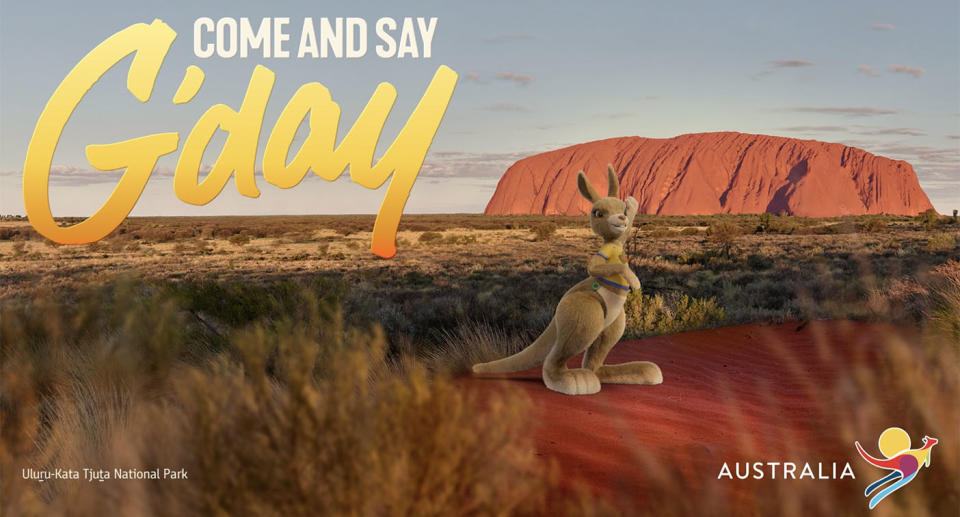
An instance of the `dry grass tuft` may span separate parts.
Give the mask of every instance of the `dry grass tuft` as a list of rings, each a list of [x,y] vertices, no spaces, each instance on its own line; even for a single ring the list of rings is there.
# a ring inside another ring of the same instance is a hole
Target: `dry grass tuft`
[[[475,394],[428,370],[417,359],[390,360],[382,332],[344,329],[337,312],[322,311],[318,301],[295,319],[285,318],[232,327],[225,347],[219,350],[196,338],[197,324],[183,308],[182,298],[163,293],[144,294],[141,286],[130,284],[65,303],[45,296],[19,306],[4,305],[0,320],[2,439],[0,467],[3,483],[0,512],[5,515],[449,515],[458,514],[501,515],[545,512],[548,493],[556,492],[558,479],[535,455],[526,432],[528,403],[517,393]],[[190,481],[129,480],[121,482],[51,481],[40,483],[21,479],[20,469],[25,468],[187,469]],[[581,494],[560,497],[594,508]],[[493,339],[488,330],[473,330],[474,339]]]

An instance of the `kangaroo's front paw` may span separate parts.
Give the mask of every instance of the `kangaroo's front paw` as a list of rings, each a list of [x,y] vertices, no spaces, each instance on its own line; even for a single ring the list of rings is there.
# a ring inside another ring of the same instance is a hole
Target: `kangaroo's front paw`
[[[543,379],[546,386],[551,390],[570,395],[583,395],[594,394],[600,391],[601,385],[600,381],[595,373],[589,369],[581,368],[568,370],[550,373],[544,370],[543,375]]]
[[[635,384],[654,385],[663,383],[663,377],[660,368],[654,363],[646,361],[636,361],[625,363],[601,366],[597,371],[597,376],[601,382],[605,383],[622,384]]]

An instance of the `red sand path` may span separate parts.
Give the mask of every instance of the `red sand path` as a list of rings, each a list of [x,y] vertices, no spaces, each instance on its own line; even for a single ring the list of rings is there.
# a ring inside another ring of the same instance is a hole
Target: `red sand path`
[[[644,486],[644,460],[636,453],[638,445],[655,457],[650,459],[675,465],[687,482],[706,488],[714,484],[725,460],[732,469],[736,461],[782,461],[839,463],[839,470],[848,461],[857,473],[862,471],[852,442],[849,448],[826,450],[823,439],[830,437],[836,445],[838,426],[829,420],[822,405],[832,397],[824,389],[849,373],[851,363],[872,362],[873,350],[896,330],[887,325],[839,321],[826,322],[790,323],[768,326],[738,326],[649,338],[617,344],[606,362],[611,363],[647,359],[661,366],[665,383],[657,386],[605,385],[597,395],[573,397],[551,392],[542,385],[539,367],[510,375],[491,375],[465,380],[469,386],[489,389],[493,383],[520,389],[533,400],[537,455],[556,458],[563,473],[574,473],[598,490],[642,495]],[[860,484],[847,478],[840,489],[856,489]],[[726,483],[742,484],[747,491],[750,481],[733,480]],[[808,452],[794,455],[799,446]],[[868,444],[876,437],[864,436]]]

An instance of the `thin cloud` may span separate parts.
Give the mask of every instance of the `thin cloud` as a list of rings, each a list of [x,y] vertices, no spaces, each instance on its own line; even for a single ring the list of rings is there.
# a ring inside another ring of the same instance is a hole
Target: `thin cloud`
[[[465,80],[473,82],[477,84],[487,84],[487,81],[482,78],[479,74],[473,72],[469,72],[463,75]]]
[[[882,31],[891,31],[895,30],[895,26],[891,24],[887,23],[877,23],[879,24],[875,24],[871,27],[875,30]]]
[[[873,68],[867,65],[859,65],[857,68],[858,71],[862,73],[871,77],[877,77],[878,75],[873,69]]]
[[[908,128],[881,128],[879,129],[867,130],[858,132],[858,134],[869,135],[891,135],[914,136],[926,136],[926,132],[920,130]]]
[[[791,126],[789,127],[783,127],[778,129],[782,131],[799,132],[845,132],[849,131],[849,128],[842,126]]]
[[[753,80],[758,80],[762,78],[775,73],[777,69],[788,68],[800,68],[813,66],[816,64],[808,60],[794,59],[787,59],[785,60],[773,60],[767,62],[768,68],[764,69],[749,76]]]
[[[421,176],[437,178],[499,178],[506,170],[510,166],[517,161],[542,151],[503,153],[452,151],[444,151],[442,152],[431,152],[425,161],[421,170]]]
[[[950,147],[946,148],[918,145],[886,144],[882,143],[872,147],[871,151],[896,159],[902,159],[914,166],[918,173],[928,178],[937,177],[955,179],[960,168],[960,149]]]
[[[116,184],[121,178],[124,171],[120,170],[104,171],[89,167],[82,167],[70,165],[52,165],[50,169],[49,184],[56,186],[80,186],[104,184]],[[172,179],[174,175],[174,169],[167,167],[156,167],[151,174],[151,178],[157,178]],[[0,172],[0,176],[13,177],[22,177],[23,170],[8,170]],[[203,164],[198,171],[202,174],[209,173],[212,169],[211,165]]]
[[[497,79],[516,82],[525,86],[529,84],[533,81],[533,77],[529,75],[525,74],[521,74],[509,72],[500,72],[495,75]]]
[[[925,69],[917,67],[912,67],[904,65],[891,65],[887,68],[890,72],[908,74],[918,78],[926,73]]]
[[[770,61],[771,66],[778,68],[794,68],[803,67],[814,66],[814,63],[809,61],[796,59],[789,59],[787,60],[778,60]]]
[[[499,112],[528,112],[532,110],[528,107],[517,104],[509,103],[496,103],[484,106],[481,109],[488,111]]]
[[[956,140],[960,140],[960,135],[947,135],[947,138],[950,139]]]
[[[859,135],[880,136],[888,135],[907,136],[926,136],[927,133],[921,130],[910,128],[881,128],[854,124],[849,126],[828,125],[818,126],[792,126],[779,128],[779,130],[786,131],[807,133],[830,132],[840,132]]]
[[[887,109],[868,107],[794,107],[790,108],[784,108],[783,111],[787,111],[803,113],[811,113],[840,115],[850,117],[860,117],[875,116],[897,114],[898,110]]]

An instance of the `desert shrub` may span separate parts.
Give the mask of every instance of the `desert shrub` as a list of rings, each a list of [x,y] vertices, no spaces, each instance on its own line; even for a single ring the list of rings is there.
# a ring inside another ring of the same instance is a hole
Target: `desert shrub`
[[[707,230],[706,234],[709,241],[717,244],[724,249],[728,250],[735,244],[737,240],[742,234],[742,229],[736,223],[724,219],[720,219],[711,223]]]
[[[645,295],[640,291],[634,290],[629,293],[624,307],[627,324],[625,335],[629,337],[638,337],[702,329],[717,326],[726,320],[725,310],[712,298],[706,299],[694,298],[684,294],[668,299],[661,295]]]
[[[428,244],[440,241],[443,237],[442,233],[431,231],[424,231],[418,238],[418,242],[422,244]]]
[[[757,228],[757,233],[764,233],[769,231],[771,218],[771,214],[767,212],[759,214],[759,220]]]
[[[212,254],[214,250],[213,245],[209,242],[201,238],[198,238],[192,242],[189,249],[192,253],[200,255],[207,255]]]
[[[251,241],[250,235],[243,233],[235,233],[237,234],[230,235],[227,239],[230,243],[239,247],[243,247]]]
[[[451,234],[436,242],[445,245],[465,245],[477,243],[478,239],[477,234],[465,234],[463,235]]]
[[[879,217],[871,217],[859,225],[859,229],[861,233],[876,233],[886,231],[888,227],[888,224],[885,218]]]
[[[661,226],[656,226],[647,233],[647,236],[654,238],[661,238],[671,236],[673,232],[671,232],[668,228]]]
[[[223,328],[236,328],[255,323],[275,321],[293,317],[309,320],[313,314],[330,316],[331,307],[340,303],[346,291],[347,281],[337,278],[318,277],[311,282],[303,283],[287,280],[264,285],[240,281],[220,282],[188,281],[165,285],[164,290],[175,298],[182,309],[198,317],[208,324]]]
[[[925,230],[932,230],[937,228],[941,223],[940,217],[936,210],[931,208],[926,210],[917,216],[917,220]]]
[[[686,236],[700,235],[700,231],[698,228],[694,227],[686,227],[681,230],[680,234]]]
[[[544,241],[552,239],[558,229],[558,225],[555,222],[547,221],[535,225],[531,227],[531,231],[534,235],[534,240],[539,241]]]
[[[769,269],[774,266],[774,260],[770,257],[758,254],[751,254],[747,257],[746,264],[751,270],[758,271]]]
[[[771,216],[767,232],[771,233],[788,234],[793,233],[801,227],[792,217],[784,216]]]
[[[931,252],[948,251],[953,250],[956,246],[956,239],[954,235],[945,232],[943,233],[937,233],[928,238],[925,248],[926,250]]]
[[[14,256],[20,256],[26,254],[26,243],[23,241],[18,241],[13,244],[12,248]]]

